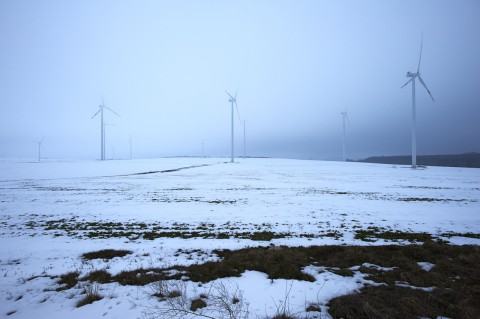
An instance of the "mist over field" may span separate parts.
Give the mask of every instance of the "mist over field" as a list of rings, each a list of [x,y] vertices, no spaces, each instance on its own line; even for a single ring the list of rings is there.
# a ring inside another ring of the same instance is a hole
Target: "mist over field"
[[[457,3],[443,1],[361,2],[293,1],[174,1],[144,1],[137,3],[126,1],[46,1],[2,1],[0,5],[0,37],[3,49],[0,53],[0,157],[37,158],[37,142],[44,138],[42,153],[45,158],[84,159],[100,159],[100,117],[92,118],[102,103],[121,116],[105,110],[105,159],[129,159],[131,145],[134,158],[150,158],[179,155],[225,157],[230,155],[231,111],[226,91],[237,96],[240,120],[235,113],[235,154],[243,155],[243,121],[246,121],[247,155],[289,158],[342,159],[342,112],[348,111],[349,119],[346,129],[346,158],[360,159],[372,156],[411,155],[411,86],[401,87],[408,80],[406,72],[416,72],[423,35],[421,75],[436,102],[416,80],[418,155],[455,154],[480,151],[480,107],[480,94],[476,83],[480,83],[479,4],[476,0]]]

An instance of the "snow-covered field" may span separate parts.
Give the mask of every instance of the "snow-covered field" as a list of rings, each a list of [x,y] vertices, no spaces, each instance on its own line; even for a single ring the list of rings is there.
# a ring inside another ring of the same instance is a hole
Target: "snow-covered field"
[[[356,237],[357,231],[426,233],[454,244],[480,244],[480,240],[462,235],[480,233],[480,169],[432,167],[414,170],[404,166],[277,159],[240,159],[232,164],[223,159],[203,158],[170,158],[164,159],[117,161],[54,161],[34,162],[11,160],[0,160],[0,318],[138,318],[161,303],[150,298],[149,287],[125,286],[114,283],[98,285],[104,299],[79,308],[74,307],[83,290],[80,286],[56,292],[58,278],[53,277],[73,271],[85,275],[93,270],[106,269],[113,274],[126,270],[174,265],[187,265],[218,259],[212,250],[262,246],[359,245],[382,245],[393,241],[372,237],[366,241]],[[221,285],[242,291],[244,300],[249,302],[250,318],[272,315],[287,298],[290,311],[301,313],[309,301],[324,305],[333,297],[361,288],[368,280],[360,273],[352,277],[342,277],[328,271],[318,272],[318,266],[311,265],[303,270],[316,278],[315,282],[288,280],[271,280],[263,273],[248,271],[238,278],[217,279],[200,287],[186,280],[186,289],[193,295]],[[133,254],[109,260],[83,260],[81,254],[106,248],[132,250]],[[323,318],[328,316],[324,308],[321,313],[311,314]],[[261,234],[274,237],[270,240],[258,240]]]

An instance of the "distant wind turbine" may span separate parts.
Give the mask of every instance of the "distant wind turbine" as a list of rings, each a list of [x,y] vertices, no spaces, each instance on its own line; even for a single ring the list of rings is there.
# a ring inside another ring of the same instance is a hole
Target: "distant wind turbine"
[[[105,128],[108,126],[116,126],[115,124],[105,123],[104,124],[104,130],[103,139],[104,149],[105,151],[106,143],[106,132]],[[115,150],[114,152],[114,147],[112,147],[113,153],[112,160],[116,159],[114,158]],[[106,154],[104,150],[104,159],[106,159]]]
[[[129,146],[130,160],[132,159],[132,135],[130,134],[129,142]]]
[[[346,120],[348,123],[348,114],[346,110],[343,112],[339,113],[342,115],[343,123],[343,160],[345,163],[346,159]]]
[[[244,153],[243,157],[245,160],[246,156],[246,122],[244,119],[243,124],[243,143],[244,141],[243,149],[243,153]]]
[[[101,117],[101,157],[100,155],[101,160],[105,160],[105,131],[104,118],[103,109],[107,109],[118,116],[120,116],[120,115],[111,109],[104,105],[104,102],[102,97],[102,103],[103,104],[99,105],[99,109],[92,117],[92,119],[98,114],[100,113]]]
[[[415,95],[415,78],[417,78],[427,91],[434,103],[434,99],[430,91],[427,87],[421,76],[420,71],[420,66],[422,54],[423,46],[423,35],[422,37],[420,55],[417,69],[417,73],[407,72],[406,76],[411,78],[401,87],[403,88],[412,81],[412,164],[411,166],[414,170],[416,167],[416,116]]]
[[[44,139],[44,137],[39,141],[33,141],[33,142],[38,144],[38,162],[42,161],[41,160],[41,153],[42,143]]]
[[[231,104],[231,163],[235,162],[234,161],[234,103],[237,110],[238,116],[240,120],[240,116],[236,100],[237,96],[237,91],[233,97],[229,92],[225,91],[229,98],[228,102],[232,103]]]

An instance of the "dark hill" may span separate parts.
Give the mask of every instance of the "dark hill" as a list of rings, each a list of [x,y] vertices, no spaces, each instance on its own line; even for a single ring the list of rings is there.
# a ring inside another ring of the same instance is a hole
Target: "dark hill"
[[[462,167],[480,168],[480,153],[466,153],[464,154],[442,155],[427,155],[417,156],[417,165],[432,166]],[[358,160],[358,162],[375,163],[389,164],[406,165],[411,165],[411,156],[377,156],[375,157],[370,157],[362,160]]]

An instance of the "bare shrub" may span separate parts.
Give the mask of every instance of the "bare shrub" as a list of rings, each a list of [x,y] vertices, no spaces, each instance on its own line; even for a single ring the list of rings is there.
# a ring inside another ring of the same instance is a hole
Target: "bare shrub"
[[[219,282],[212,285],[212,292],[209,297],[209,301],[212,309],[212,313],[219,315],[215,318],[226,318],[233,319],[248,318],[249,310],[249,304],[244,299],[242,290],[240,290],[238,285],[232,285],[228,286],[223,282]]]
[[[169,285],[167,281],[160,280],[149,285],[150,293],[153,296],[158,298],[162,301],[163,300],[165,300],[168,295]]]
[[[93,284],[89,284],[84,286],[84,291],[85,297],[77,302],[76,305],[77,308],[85,305],[90,304],[96,301],[103,299],[103,296],[100,295],[98,285]]]
[[[293,285],[292,281],[289,286],[287,282],[285,288],[285,295],[284,300],[280,301],[278,304],[274,301],[275,307],[276,305],[276,309],[275,313],[271,319],[296,319],[296,318],[291,312],[289,306],[289,299],[290,293]],[[266,317],[269,318],[271,317]]]
[[[214,319],[218,318],[233,319],[247,319],[249,316],[249,304],[244,300],[243,293],[237,285],[228,285],[223,282],[218,282],[211,285],[206,293],[197,294],[195,287],[189,288],[189,283],[181,281],[170,282],[166,281],[161,281],[150,285],[151,295],[159,298],[161,302],[144,306],[143,315],[144,319],[156,319],[179,318],[191,319],[192,318],[207,318]],[[174,297],[171,297],[173,293]]]

